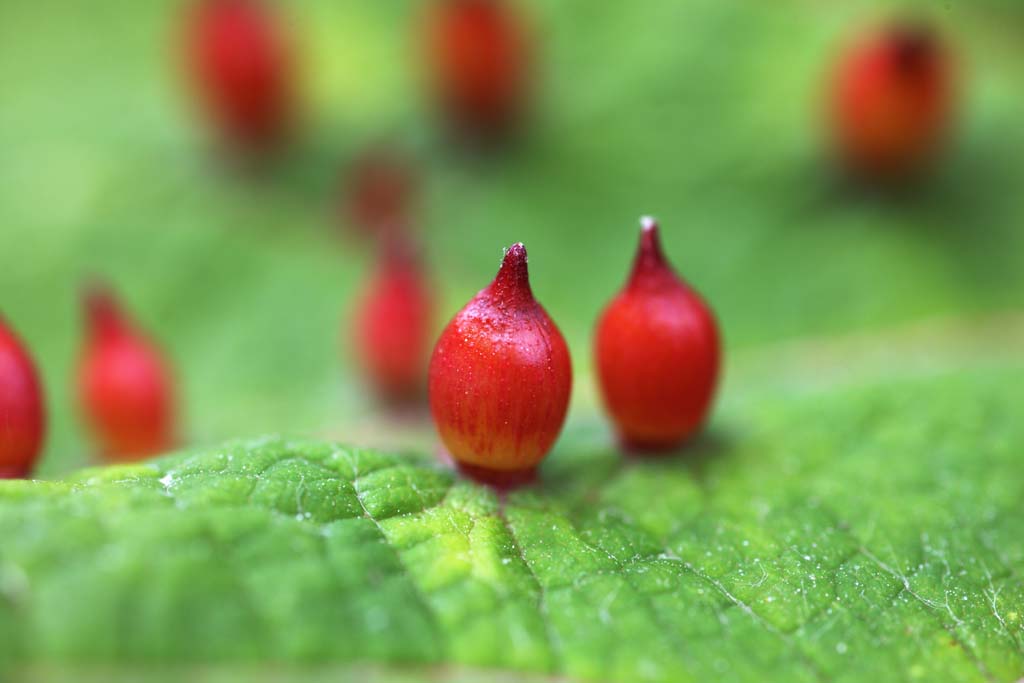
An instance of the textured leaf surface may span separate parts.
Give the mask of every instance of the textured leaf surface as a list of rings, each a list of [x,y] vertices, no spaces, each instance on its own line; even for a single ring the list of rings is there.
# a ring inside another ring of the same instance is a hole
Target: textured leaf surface
[[[171,456],[150,464],[90,470],[62,483],[5,483],[0,488],[0,641],[13,663],[274,661],[431,664],[621,681],[654,680],[1014,680],[1024,666],[1024,533],[1019,386],[1024,372],[978,372],[910,380],[732,410],[717,430],[682,454],[653,461],[625,460],[601,447],[587,448],[582,429],[546,464],[543,486],[499,498],[426,460],[322,443],[265,438]]]

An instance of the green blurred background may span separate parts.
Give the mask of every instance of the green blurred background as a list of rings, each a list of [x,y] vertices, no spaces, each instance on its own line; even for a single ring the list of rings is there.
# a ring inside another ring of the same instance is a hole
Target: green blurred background
[[[960,321],[1021,306],[1024,279],[1024,7],[1010,0],[911,4],[945,28],[959,56],[962,81],[958,131],[942,165],[924,186],[896,197],[851,189],[832,169],[821,133],[822,86],[838,50],[854,30],[898,7],[892,3],[688,0],[638,3],[525,2],[537,38],[539,92],[529,134],[515,147],[491,158],[454,153],[436,131],[415,64],[415,36],[423,3],[370,0],[304,0],[283,4],[302,50],[308,125],[300,148],[271,174],[245,179],[215,163],[191,110],[174,51],[183,5],[177,2],[2,0],[0,10],[0,309],[30,346],[42,370],[51,427],[39,474],[49,477],[90,461],[90,450],[72,405],[72,374],[82,334],[76,290],[83,276],[101,274],[118,286],[128,307],[172,357],[180,375],[186,440],[194,444],[274,431],[373,443],[381,427],[348,353],[348,311],[373,259],[366,248],[340,238],[336,210],[339,172],[367,145],[386,135],[419,161],[425,189],[420,230],[443,302],[437,328],[494,275],[504,245],[522,240],[530,251],[533,288],[569,340],[578,376],[571,425],[598,426],[590,374],[590,332],[598,311],[624,279],[635,243],[638,215],[649,213],[661,219],[666,249],[679,269],[711,302],[722,320],[729,361],[778,342],[881,330],[937,315]],[[744,389],[727,381],[724,400]]]

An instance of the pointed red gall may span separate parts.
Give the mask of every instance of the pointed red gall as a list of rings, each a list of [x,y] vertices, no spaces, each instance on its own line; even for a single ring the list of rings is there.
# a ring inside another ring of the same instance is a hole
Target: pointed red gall
[[[719,367],[719,337],[714,317],[702,299],[673,270],[662,253],[656,221],[644,217],[637,254],[631,273],[624,287],[609,304],[598,321],[595,340],[596,368],[605,407],[621,440],[628,448],[644,451],[664,450],[678,446],[701,427],[709,411],[717,382]]]
[[[163,452],[174,445],[174,390],[171,372],[159,349],[127,318],[109,289],[93,286],[85,294],[86,337],[79,364],[77,389],[81,413],[102,455],[112,460],[132,460]]]
[[[532,480],[536,468],[553,445],[563,425],[571,390],[572,376],[569,350],[557,327],[531,293],[526,250],[520,242],[507,249],[497,276],[489,286],[479,292],[445,328],[434,350],[429,369],[429,395],[432,414],[440,436],[451,455],[468,476],[499,486],[518,485]]]
[[[407,237],[398,232],[385,237],[376,271],[356,308],[354,330],[354,344],[358,360],[365,373],[368,383],[383,401],[390,404],[402,404],[422,397],[426,384],[427,361],[432,337],[433,296],[420,255]]]

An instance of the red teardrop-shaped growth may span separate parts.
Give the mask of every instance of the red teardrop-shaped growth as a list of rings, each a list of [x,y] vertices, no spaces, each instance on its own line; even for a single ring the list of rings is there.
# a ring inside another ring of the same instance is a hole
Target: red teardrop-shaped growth
[[[29,475],[42,447],[45,429],[45,412],[40,382],[34,365],[26,350],[4,319],[0,317],[0,479],[25,477]]]
[[[109,289],[94,287],[85,293],[86,339],[81,355],[78,376],[78,394],[81,412],[102,454],[111,460],[128,461],[163,452],[174,445],[174,392],[171,372],[158,348],[128,321]]]
[[[198,0],[188,17],[185,36],[185,50],[188,70],[201,106],[213,126],[227,145],[241,151],[259,151],[274,147],[286,138],[294,115],[294,64],[282,22],[262,0]]]
[[[533,295],[529,284],[526,249],[520,243],[507,249],[500,270],[492,283],[477,294],[448,324],[437,343],[429,367],[429,395],[432,414],[441,439],[462,470],[477,479],[501,486],[520,484],[533,478],[536,467],[554,444],[565,419],[572,384],[570,354],[561,333]]]
[[[597,325],[595,345],[596,367],[605,406],[623,443],[636,450],[662,450],[677,446],[701,426],[709,411],[717,382],[719,367],[719,337],[714,317],[702,299],[678,277],[667,262],[660,247],[657,224],[651,218],[643,218],[639,247],[632,272],[625,286],[604,310]]]
[[[432,337],[431,325],[433,309],[432,293],[418,253],[407,237],[397,232],[385,237],[377,270],[356,309],[354,332],[357,357],[370,385],[386,403],[399,404],[421,397],[426,384],[427,363]]]
[[[515,131],[526,108],[529,84],[529,43],[526,30],[514,6],[502,0],[436,0],[426,22],[427,61],[435,98],[448,123],[458,132],[469,138],[484,141],[498,140]]]
[[[890,181],[905,178],[923,171],[939,150],[949,127],[953,106],[953,80],[950,56],[940,37],[927,26],[896,24],[864,34],[842,55],[833,79],[830,108],[833,137],[840,157],[851,171],[869,180]]]

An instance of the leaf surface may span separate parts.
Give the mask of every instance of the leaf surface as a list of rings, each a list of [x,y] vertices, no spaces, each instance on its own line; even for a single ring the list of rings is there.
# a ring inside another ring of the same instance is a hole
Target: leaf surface
[[[596,424],[575,425],[545,466],[542,485],[501,498],[424,458],[269,437],[169,456],[148,464],[88,470],[65,482],[11,482],[0,485],[0,638],[9,665],[125,663],[241,663],[258,660],[404,671],[505,671],[606,681],[768,680],[1014,680],[1024,667],[1022,500],[1020,372],[976,370],[733,407],[708,435],[678,455],[652,460],[624,459],[595,438]]]

